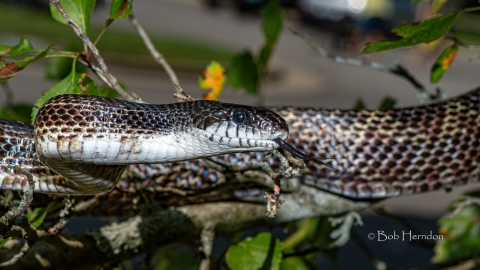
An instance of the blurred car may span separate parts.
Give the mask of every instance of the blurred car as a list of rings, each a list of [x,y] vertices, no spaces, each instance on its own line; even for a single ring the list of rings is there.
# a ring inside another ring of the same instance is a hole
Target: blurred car
[[[365,10],[367,6],[367,0],[297,0],[297,7],[304,21],[312,23],[317,22],[336,22],[340,21],[346,17],[354,19],[361,17],[361,15]]]
[[[267,0],[204,0],[207,6],[214,8],[218,7],[225,4],[233,4],[236,10],[243,13],[244,12],[250,11],[257,10],[269,1]],[[279,0],[280,4],[285,7],[291,7],[295,6],[295,4],[296,0]]]

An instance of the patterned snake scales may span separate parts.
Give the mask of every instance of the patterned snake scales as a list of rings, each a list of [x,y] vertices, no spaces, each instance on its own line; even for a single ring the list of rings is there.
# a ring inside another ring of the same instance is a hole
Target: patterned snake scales
[[[226,153],[269,150],[279,147],[279,138],[285,139],[290,128],[290,137],[286,140],[295,148],[318,157],[329,157],[325,161],[331,168],[312,162],[307,163],[307,171],[300,179],[303,183],[353,199],[384,198],[451,187],[479,179],[480,167],[480,88],[466,94],[437,104],[381,111],[363,111],[285,107],[270,108],[274,113],[268,110],[215,102],[200,101],[165,105],[147,105],[87,96],[61,96],[53,99],[43,106],[37,117],[35,135],[31,125],[0,119],[0,188],[19,190],[27,184],[25,177],[14,173],[10,165],[25,167],[34,175],[36,192],[84,194],[105,192],[113,188],[128,163],[170,162]],[[172,165],[174,170],[167,164],[161,168],[166,174],[155,184],[183,189],[193,189],[213,185],[218,179],[218,173],[206,167],[200,159]],[[217,158],[217,160],[243,165],[265,157],[261,152],[232,154]],[[166,152],[149,151],[154,143],[159,143]],[[149,165],[140,165],[127,170],[148,171]],[[172,120],[178,118],[190,125],[175,126]],[[161,137],[160,142],[148,141],[157,135]],[[86,156],[88,164],[78,160]],[[70,180],[76,178],[87,179],[78,182]],[[114,102],[110,108],[104,102]],[[59,175],[43,164],[52,167]],[[150,161],[153,156],[160,159]],[[116,156],[111,162],[109,156]],[[277,114],[284,118],[288,126]]]

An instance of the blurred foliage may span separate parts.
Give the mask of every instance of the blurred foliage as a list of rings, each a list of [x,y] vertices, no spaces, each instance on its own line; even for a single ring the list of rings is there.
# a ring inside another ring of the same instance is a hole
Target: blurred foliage
[[[88,34],[90,18],[91,14],[95,5],[96,0],[60,0],[61,5],[65,11],[74,22],[79,25],[82,30],[87,34]],[[60,23],[67,24],[66,20],[63,17],[56,7],[50,3],[50,11],[53,18]]]
[[[132,8],[131,1],[127,0],[113,0],[111,4],[111,6],[109,14],[109,20],[123,19],[126,18],[132,14]],[[107,22],[108,24],[108,19]]]
[[[450,67],[457,53],[459,47],[458,42],[455,42],[455,43],[451,45],[444,49],[444,50],[441,54],[437,59],[431,70],[431,77],[430,79],[432,83],[438,83],[443,76],[443,75]]]
[[[0,1],[1,14],[0,19],[0,35],[10,35],[16,33],[41,40],[46,40],[55,43],[55,47],[60,48],[74,44],[83,47],[82,43],[75,35],[70,27],[60,24],[51,18],[50,14],[29,8],[20,8],[4,4]],[[234,51],[226,46],[220,46],[204,40],[184,39],[156,32],[150,37],[157,48],[169,61],[173,68],[196,72],[213,59],[226,64],[232,56]],[[109,29],[100,39],[97,46],[107,62],[138,67],[158,67],[152,59],[141,38],[135,33],[123,30]],[[104,30],[91,24],[89,31],[89,37],[93,40]],[[35,27],[32,27],[32,22],[35,22]],[[27,20],[21,18],[29,18]]]
[[[32,105],[23,103],[16,103],[12,104],[7,104],[0,108],[0,118],[7,119],[11,119],[24,122],[30,122],[30,119],[32,111]]]
[[[480,7],[475,7],[469,8],[441,16],[439,15],[448,0],[412,0],[412,3],[429,2],[432,4],[434,18],[427,19],[413,24],[404,24],[393,28],[391,32],[398,35],[399,39],[394,41],[381,41],[374,43],[367,43],[362,53],[365,54],[407,47],[423,43],[427,44],[441,39],[450,31],[461,14],[480,10]],[[449,68],[455,57],[458,50],[458,37],[453,36],[454,44],[448,47],[440,54],[431,70],[431,74],[430,78],[432,83],[439,82],[443,75]]]
[[[13,77],[30,64],[43,58],[46,57],[49,52],[53,47],[53,45],[48,46],[46,49],[42,50],[35,49],[30,42],[26,38],[22,38],[17,45],[13,46],[4,45],[0,45],[0,82],[5,81]],[[5,57],[16,57],[25,55],[31,53],[36,53],[36,56],[28,56],[24,58],[19,60],[9,59],[2,59]]]
[[[70,74],[73,63],[75,61],[74,58],[66,57],[54,57],[49,60],[45,70],[45,78],[53,80],[60,80],[64,78]],[[65,50],[74,52],[76,51],[80,51],[83,49],[77,43],[73,43],[65,47]],[[82,73],[87,71],[87,67],[83,65],[75,65],[76,72]]]
[[[413,24],[407,24],[395,27],[392,29],[392,33],[398,34],[401,38],[401,39],[394,41],[381,41],[373,44],[369,43],[366,45],[362,53],[371,53],[416,45],[422,43],[429,43],[439,39],[445,35],[452,27],[458,17],[463,11],[459,11],[449,14],[429,19]]]
[[[396,103],[396,99],[392,97],[388,96],[387,96],[383,98],[377,108],[381,110],[385,110],[394,108]],[[353,107],[352,108],[352,109],[357,110],[364,110],[368,109],[363,99],[359,98],[358,98]]]
[[[250,94],[257,95],[258,91],[259,83],[259,77],[258,68],[255,60],[252,54],[248,51],[244,51],[243,53],[239,54],[232,59],[230,63],[229,80],[232,87],[237,88],[244,88],[245,92]]]
[[[201,260],[200,253],[196,250],[189,246],[168,245],[160,248],[155,252],[150,261],[150,265],[152,266],[154,270],[182,269],[198,269]]]
[[[443,238],[437,241],[434,249],[435,251],[435,256],[431,259],[435,263],[456,262],[471,258],[480,256],[480,210],[479,197],[477,193],[477,197],[469,197],[455,201],[450,205],[452,213],[440,219],[439,222],[440,227],[439,231]]]
[[[433,8],[433,15],[435,15],[439,13],[448,1],[449,0],[411,0],[411,3],[415,4],[422,3],[431,3],[431,4]]]
[[[230,83],[233,88],[243,88],[247,93],[255,95],[260,95],[261,81],[267,71],[269,61],[274,50],[283,24],[283,11],[281,6],[277,0],[270,0],[264,7],[262,10],[263,20],[263,33],[265,40],[263,45],[257,57],[251,51],[245,51],[233,57],[230,63],[230,68],[229,73]]]
[[[231,270],[256,269],[272,269],[274,270],[279,269],[280,263],[282,259],[282,247],[280,241],[274,237],[271,233],[265,232],[257,234],[254,238],[249,237],[242,241],[229,247],[225,255],[227,264]]]
[[[47,216],[48,213],[54,212],[62,208],[63,208],[63,203],[59,202],[52,201],[45,207],[38,207],[26,213],[26,217],[29,223],[35,228],[37,228],[41,226]]]

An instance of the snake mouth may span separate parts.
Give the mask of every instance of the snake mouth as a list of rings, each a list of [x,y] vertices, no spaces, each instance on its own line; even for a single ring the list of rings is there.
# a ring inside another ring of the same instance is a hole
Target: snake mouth
[[[328,167],[332,167],[330,165],[325,163],[322,159],[314,156],[310,156],[296,149],[287,143],[286,144],[285,140],[280,137],[276,138],[272,140],[277,143],[280,147],[289,153],[292,157],[306,161],[311,161],[324,165]]]

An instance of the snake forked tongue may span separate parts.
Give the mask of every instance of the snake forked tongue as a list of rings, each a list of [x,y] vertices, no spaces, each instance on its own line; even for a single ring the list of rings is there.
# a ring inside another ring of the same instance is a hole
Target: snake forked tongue
[[[331,168],[331,166],[325,163],[319,158],[312,156],[308,156],[293,147],[280,138],[275,138],[274,141],[283,149],[292,155],[292,157],[306,161],[313,161],[326,166]]]

